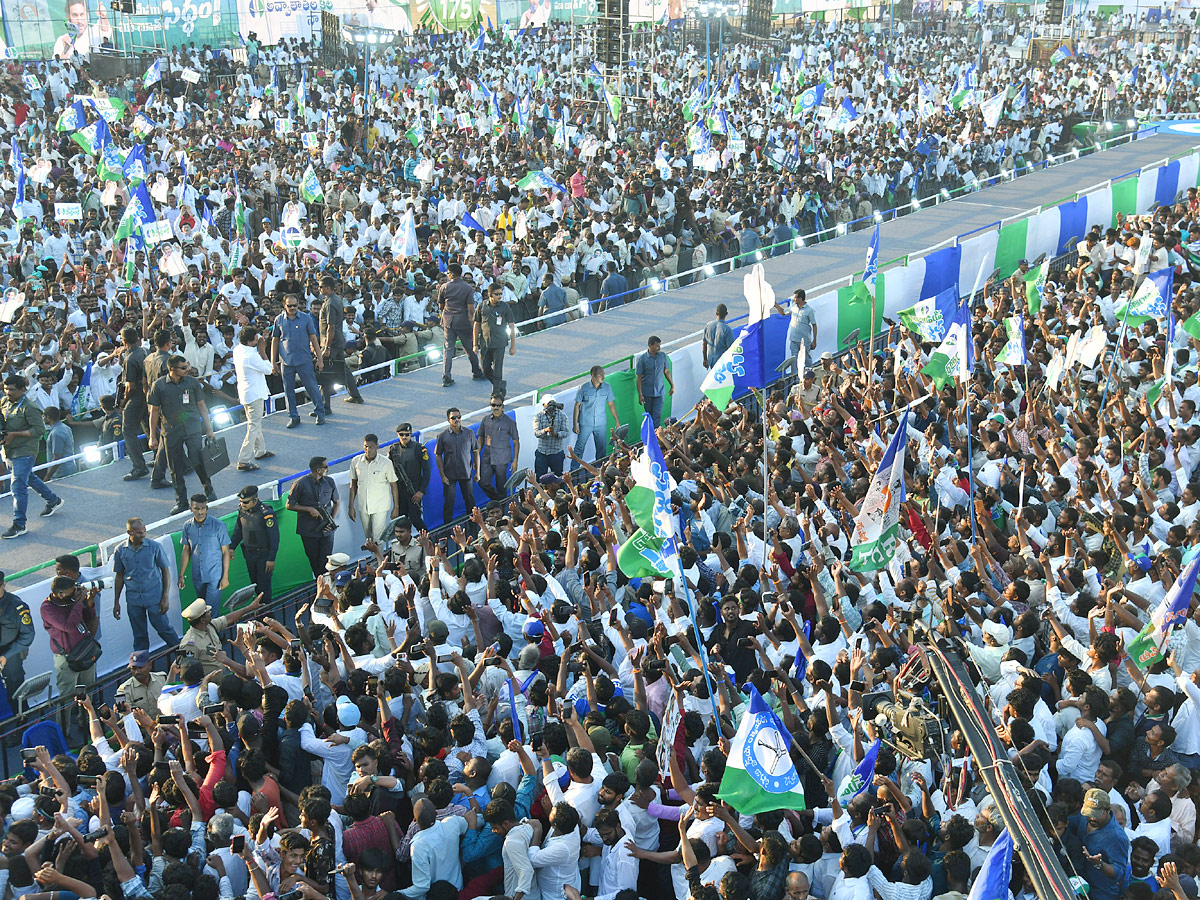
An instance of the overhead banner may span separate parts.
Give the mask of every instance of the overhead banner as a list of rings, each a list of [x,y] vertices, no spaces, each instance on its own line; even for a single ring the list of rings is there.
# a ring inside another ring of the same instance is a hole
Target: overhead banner
[[[87,56],[105,47],[120,51],[150,47],[164,48],[190,44],[226,47],[237,44],[237,0],[164,0],[160,3],[138,3],[136,15],[114,14],[110,0],[68,0],[64,4],[53,0],[0,0],[6,43],[23,59],[71,58],[77,54]]]

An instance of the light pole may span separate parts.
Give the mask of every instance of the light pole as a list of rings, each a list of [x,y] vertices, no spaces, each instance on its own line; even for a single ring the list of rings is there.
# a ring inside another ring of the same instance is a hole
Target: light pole
[[[397,33],[389,29],[370,26],[344,25],[344,38],[362,47],[364,51],[364,108],[363,113],[364,141],[364,152],[366,151],[371,119],[370,115],[373,111],[370,101],[370,70],[372,49],[377,45],[391,45],[396,39]]]
[[[705,20],[705,27],[706,65],[705,69],[706,83],[711,85],[711,60],[710,29],[711,17],[714,13],[714,7],[706,2],[701,2],[697,8],[698,14]]]
[[[718,83],[723,79],[723,27],[727,15],[737,12],[738,8],[737,3],[731,3],[717,2],[716,8],[719,15],[718,54],[718,64],[717,71]]]

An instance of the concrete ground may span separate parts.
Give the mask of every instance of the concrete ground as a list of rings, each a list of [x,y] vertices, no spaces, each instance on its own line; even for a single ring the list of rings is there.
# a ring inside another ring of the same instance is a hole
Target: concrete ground
[[[520,339],[516,356],[505,360],[510,404],[529,403],[528,392],[586,372],[595,363],[607,363],[644,350],[646,335],[654,332],[668,344],[700,333],[720,300],[741,309],[741,273],[723,275]],[[441,387],[441,364],[361,388],[366,404],[351,405],[334,398],[334,414],[323,427],[314,426],[305,409],[301,428],[286,431],[287,415],[270,415],[264,423],[268,447],[277,454],[256,473],[240,473],[231,467],[214,478],[217,495],[228,498],[249,481],[263,485],[304,469],[308,458],[319,453],[334,458],[359,450],[362,434],[372,431],[391,439],[396,423],[409,420],[419,430],[442,423],[446,407],[455,405],[467,412],[486,409],[491,385],[471,380],[468,362],[461,356],[454,362],[455,385]],[[1158,134],[884,223],[880,235],[884,261],[920,250],[1155,163],[1196,146],[1196,136]],[[164,519],[175,501],[171,490],[151,491],[146,480],[127,484],[121,480],[130,464],[123,462],[90,470],[54,484],[68,504],[52,519],[40,519],[41,499],[31,494],[29,532],[24,538],[0,543],[0,569],[12,573],[123,533],[125,518],[137,514],[150,523]],[[870,231],[860,231],[765,262],[765,270],[778,296],[787,297],[797,287],[811,289],[861,271]],[[232,459],[240,445],[244,429],[240,425],[224,432]],[[199,488],[194,477],[189,479],[189,492]]]

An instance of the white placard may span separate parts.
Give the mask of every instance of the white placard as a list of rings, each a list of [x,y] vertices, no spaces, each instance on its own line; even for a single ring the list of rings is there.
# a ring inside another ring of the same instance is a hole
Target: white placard
[[[82,207],[81,203],[64,203],[56,202],[54,205],[54,217],[56,221],[80,221],[83,217]]]
[[[199,82],[201,78],[201,74],[197,71],[189,68],[190,69],[184,69],[181,73],[181,79],[190,84],[195,84]]]
[[[165,176],[159,173],[151,184],[150,191],[151,198],[160,203],[165,203],[168,201],[169,183]]]
[[[148,244],[154,244],[173,238],[173,233],[171,223],[167,220],[159,220],[152,223],[143,224],[143,236]]]
[[[52,170],[52,166],[48,160],[41,159],[34,166],[27,170],[27,175],[30,180],[37,184],[44,184],[49,178]]]

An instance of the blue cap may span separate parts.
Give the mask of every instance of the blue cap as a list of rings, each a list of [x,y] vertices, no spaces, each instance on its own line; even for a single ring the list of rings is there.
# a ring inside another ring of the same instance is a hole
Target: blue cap
[[[631,602],[629,606],[629,614],[644,621],[647,626],[654,626],[653,617],[646,606],[638,602]]]
[[[523,634],[529,638],[539,638],[544,634],[545,630],[544,624],[538,619],[532,618],[527,620],[523,627]]]
[[[352,579],[352,573],[348,571],[341,571],[336,573],[333,580],[336,587],[343,587],[349,583]]]
[[[1152,559],[1144,553],[1142,553],[1135,555],[1130,553],[1129,557],[1130,561],[1134,563],[1144,572],[1149,571],[1152,565]]]

